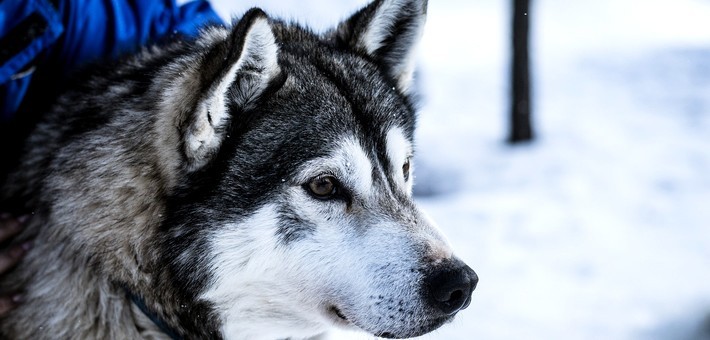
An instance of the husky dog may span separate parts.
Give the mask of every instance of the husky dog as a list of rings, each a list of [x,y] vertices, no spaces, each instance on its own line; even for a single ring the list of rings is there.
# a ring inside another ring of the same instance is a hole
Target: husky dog
[[[0,290],[26,290],[26,301],[0,323],[0,334],[10,339],[132,339],[145,338],[276,339],[317,337],[333,326],[358,329],[380,337],[399,338],[413,337],[435,330],[468,305],[478,279],[473,271],[455,256],[443,236],[411,200],[415,112],[410,88],[413,70],[413,50],[425,22],[427,0],[376,0],[325,34],[316,34],[304,27],[270,18],[260,9],[251,9],[230,27],[206,27],[195,40],[179,40],[151,48],[106,67],[96,68],[59,98],[28,139],[22,162],[3,187],[3,200],[35,210],[35,217],[21,238],[35,237],[35,248],[11,274],[1,278]]]

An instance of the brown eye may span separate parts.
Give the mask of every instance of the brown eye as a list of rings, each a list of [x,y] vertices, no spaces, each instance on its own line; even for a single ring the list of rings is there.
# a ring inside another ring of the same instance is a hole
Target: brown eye
[[[410,172],[410,161],[411,160],[407,159],[404,164],[402,168],[403,174],[405,181],[408,181]]]
[[[318,176],[310,181],[308,184],[308,188],[311,193],[318,198],[322,199],[326,199],[332,196],[336,193],[337,189],[336,182],[335,178],[328,176]]]

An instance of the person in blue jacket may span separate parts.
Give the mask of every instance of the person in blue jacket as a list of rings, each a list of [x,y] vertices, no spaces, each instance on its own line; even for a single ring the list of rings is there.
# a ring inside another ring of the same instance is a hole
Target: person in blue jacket
[[[137,51],[140,47],[176,35],[195,36],[200,27],[210,23],[221,24],[221,20],[207,0],[194,0],[178,5],[175,0],[0,0],[0,184],[20,154],[22,143],[40,115],[49,108],[72,72],[87,64],[118,57]],[[27,216],[14,217],[0,212],[0,245],[12,244],[0,250],[0,275],[15,265],[25,252],[30,249],[31,243],[11,244],[11,236],[17,233],[28,220]],[[0,292],[0,318],[22,301],[21,292]]]

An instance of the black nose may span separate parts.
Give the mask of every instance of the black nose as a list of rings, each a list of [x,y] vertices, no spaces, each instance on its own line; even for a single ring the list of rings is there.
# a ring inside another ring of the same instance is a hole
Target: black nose
[[[470,304],[471,298],[471,294],[477,285],[478,277],[475,272],[461,261],[456,260],[441,268],[430,275],[428,280],[426,280],[429,292],[429,298],[430,302],[435,308],[448,315],[453,314],[465,308]]]

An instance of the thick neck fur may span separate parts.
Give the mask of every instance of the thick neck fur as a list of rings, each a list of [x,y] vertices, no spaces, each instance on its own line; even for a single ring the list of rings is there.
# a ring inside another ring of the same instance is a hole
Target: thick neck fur
[[[174,184],[174,179],[165,175],[166,171],[175,172],[174,164],[161,163],[153,137],[160,121],[150,114],[150,104],[135,102],[147,89],[141,84],[129,82],[112,82],[121,72],[148,73],[158,64],[168,61],[183,48],[182,42],[162,49],[147,50],[138,57],[143,67],[126,65],[104,77],[90,77],[77,89],[60,98],[59,103],[28,139],[26,152],[19,168],[3,186],[1,201],[9,202],[19,197],[25,198],[24,209],[34,212],[34,217],[18,239],[34,239],[34,248],[11,273],[0,278],[0,291],[24,291],[25,302],[0,322],[1,338],[20,339],[107,339],[167,338],[127,297],[125,288],[141,296],[152,310],[187,338],[220,337],[210,332],[214,327],[206,312],[195,320],[195,307],[199,312],[207,309],[180,299],[178,289],[173,286],[169,270],[160,265],[161,253],[157,231],[163,220],[166,197]],[[72,129],[72,121],[91,125],[77,131]],[[113,105],[113,110],[92,106],[92,102]],[[128,103],[122,112],[120,103]]]

